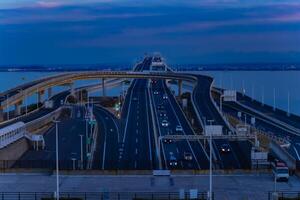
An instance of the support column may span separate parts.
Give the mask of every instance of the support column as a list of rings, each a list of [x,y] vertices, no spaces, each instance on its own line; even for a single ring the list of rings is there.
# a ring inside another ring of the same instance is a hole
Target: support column
[[[0,107],[0,121],[1,123],[4,119],[4,116],[3,109],[4,108]]]
[[[182,94],[182,80],[178,80],[178,96],[181,96]]]
[[[52,96],[52,87],[49,87],[48,90],[48,98],[49,100]]]
[[[102,78],[102,96],[105,97],[106,96],[105,85],[105,78]]]
[[[43,96],[45,92],[46,91],[42,90],[38,92],[38,97],[37,101],[39,101],[36,103],[42,103],[43,99]]]
[[[69,85],[70,87],[71,96],[72,94],[74,97],[75,93],[74,84],[73,82],[69,84],[71,85]]]
[[[21,109],[22,101],[20,101],[16,103],[15,106],[15,117],[21,115]]]

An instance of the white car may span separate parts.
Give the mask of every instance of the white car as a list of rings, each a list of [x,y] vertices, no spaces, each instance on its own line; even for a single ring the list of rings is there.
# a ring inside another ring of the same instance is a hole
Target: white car
[[[188,152],[184,152],[184,159],[187,161],[191,161],[193,158],[192,154]]]
[[[169,99],[168,98],[168,97],[165,93],[163,96],[164,101],[165,100]]]
[[[163,120],[161,124],[163,128],[164,127],[168,127],[169,124],[167,120]]]
[[[154,93],[153,91],[154,95],[158,95],[158,91],[154,91]]]
[[[182,132],[183,131],[182,126],[178,125],[176,127],[176,131],[178,132]]]

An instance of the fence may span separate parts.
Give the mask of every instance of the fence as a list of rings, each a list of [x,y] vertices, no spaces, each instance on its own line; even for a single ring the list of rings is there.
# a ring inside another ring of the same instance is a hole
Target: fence
[[[272,191],[268,193],[268,199],[271,200],[275,200],[273,199],[280,200],[300,200],[300,191],[294,192],[290,192],[286,191],[282,192],[276,192],[276,193]]]
[[[149,192],[100,192],[96,193],[90,192],[91,193],[77,192],[72,192],[68,193],[62,192],[60,195],[60,200],[118,200],[176,200],[183,199],[187,200],[191,199],[198,200],[207,200],[207,192],[199,192],[195,195],[191,194],[187,192],[179,193],[166,193],[160,192],[162,193],[157,192],[153,193]],[[54,192],[4,192],[0,194],[0,200],[55,200]]]

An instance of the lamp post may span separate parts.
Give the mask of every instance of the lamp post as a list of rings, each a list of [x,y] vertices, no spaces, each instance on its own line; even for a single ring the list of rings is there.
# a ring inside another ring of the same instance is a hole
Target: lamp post
[[[82,134],[78,135],[80,136],[81,144],[81,169],[83,169],[83,135]]]
[[[6,98],[7,105],[6,103],[7,115],[7,119],[8,121],[10,117],[9,114],[9,105],[8,98],[9,98],[7,93]]]
[[[209,200],[212,200],[212,133],[210,133],[209,138],[210,151],[209,158],[209,163],[210,161],[209,168]],[[213,125],[211,124],[215,121],[213,120],[207,120],[210,124],[211,127]]]
[[[59,159],[58,144],[58,125],[59,121],[55,120],[52,121],[55,123],[56,129],[56,199],[59,200],[59,195],[60,197],[59,192]]]

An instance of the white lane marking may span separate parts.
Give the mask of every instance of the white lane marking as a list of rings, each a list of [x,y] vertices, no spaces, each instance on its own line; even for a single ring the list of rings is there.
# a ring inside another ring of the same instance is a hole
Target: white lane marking
[[[136,148],[135,150],[135,154],[138,154],[138,149]]]
[[[127,129],[129,117],[130,116],[131,106],[132,101],[131,101],[133,93],[133,91],[136,85],[137,81],[135,81],[133,87],[131,91],[129,104],[127,117],[125,127],[125,131],[123,139],[123,143],[125,143],[125,141],[127,133]]]
[[[159,136],[162,136],[162,133],[160,124],[158,118],[158,114],[156,109],[157,107],[156,102],[154,98],[152,85],[150,85],[149,93],[150,101],[151,103],[152,101],[152,110],[154,111],[154,115],[156,122],[157,123],[153,125],[158,127],[158,129]],[[165,168],[168,169],[167,161],[165,152],[165,148],[164,144],[160,141],[158,141],[158,147],[156,148],[160,148],[158,149],[157,150],[158,154],[162,154],[161,153],[161,149],[162,151],[163,157],[165,165]],[[158,150],[160,149],[160,151]],[[158,155],[160,156],[162,155]]]
[[[179,150],[177,146],[176,149],[176,150],[179,155]]]
[[[136,134],[138,134],[138,129],[136,129]]]
[[[295,152],[298,158],[299,161],[300,159],[300,157],[296,148],[295,147],[294,145],[293,147]]]
[[[150,124],[149,119],[148,105],[149,107],[147,95],[148,91],[146,91],[145,92],[146,106],[146,110],[147,126],[148,137],[149,151],[149,156],[151,164],[152,166],[152,155],[151,142],[150,131],[149,122]],[[148,88],[146,89],[148,90]]]
[[[136,143],[138,143],[138,138],[136,138]]]
[[[194,151],[191,145],[189,140],[186,140],[186,141],[188,145],[195,160],[199,170],[200,169],[201,169],[200,165],[196,156],[195,155]],[[171,108],[172,108],[173,114],[174,115],[175,115],[177,121],[181,127],[183,127],[180,121],[178,116],[177,115],[172,103],[171,104],[170,98],[167,98],[168,101]],[[167,94],[168,95],[166,91],[165,84],[163,84],[164,95],[165,94]],[[184,127],[182,132],[184,133],[185,136],[186,134],[184,129]]]

